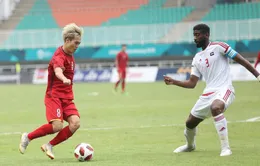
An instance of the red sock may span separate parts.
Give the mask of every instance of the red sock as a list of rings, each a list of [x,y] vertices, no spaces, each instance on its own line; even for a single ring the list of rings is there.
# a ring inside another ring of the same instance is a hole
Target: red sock
[[[31,140],[41,137],[42,137],[48,134],[53,134],[54,132],[53,133],[53,128],[52,124],[46,124],[44,125],[43,125],[32,132],[31,131],[28,135],[28,138]]]
[[[53,146],[54,146],[66,140],[74,134],[70,131],[69,126],[67,126],[61,130],[57,135],[56,137],[52,139],[49,143]]]
[[[120,80],[118,80],[115,85],[115,90],[117,88],[120,82]]]
[[[125,80],[123,80],[122,83],[122,90],[124,93],[125,89]]]

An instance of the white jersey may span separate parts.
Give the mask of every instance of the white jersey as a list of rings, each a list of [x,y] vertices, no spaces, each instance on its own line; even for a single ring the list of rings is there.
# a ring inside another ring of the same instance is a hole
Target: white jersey
[[[229,87],[233,90],[232,82],[231,80],[230,73],[230,69],[228,61],[228,58],[234,58],[237,54],[237,52],[232,49],[228,44],[221,42],[210,42],[206,49],[202,51],[197,53],[193,59],[192,66],[191,75],[196,75],[194,76],[200,77],[202,76],[206,83],[206,88],[205,88],[203,93],[207,93],[214,92],[223,88]]]

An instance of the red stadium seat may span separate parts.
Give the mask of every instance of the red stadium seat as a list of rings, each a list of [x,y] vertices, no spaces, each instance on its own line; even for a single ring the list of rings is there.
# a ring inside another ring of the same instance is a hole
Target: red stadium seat
[[[134,10],[139,8],[140,6],[148,3],[148,0],[76,0],[72,1],[68,0],[47,0],[52,10],[53,17],[56,19],[57,23],[61,27],[69,23],[74,22],[81,26],[100,26],[103,22],[107,21],[112,18],[120,17],[120,15],[125,14],[129,10]]]

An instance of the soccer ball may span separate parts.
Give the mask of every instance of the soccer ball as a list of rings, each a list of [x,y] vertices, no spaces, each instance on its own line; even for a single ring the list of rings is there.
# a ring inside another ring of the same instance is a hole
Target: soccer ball
[[[84,161],[88,161],[92,159],[93,158],[94,150],[92,146],[90,144],[86,143],[79,143],[81,144],[77,145],[74,151],[74,154],[77,160],[82,162]]]

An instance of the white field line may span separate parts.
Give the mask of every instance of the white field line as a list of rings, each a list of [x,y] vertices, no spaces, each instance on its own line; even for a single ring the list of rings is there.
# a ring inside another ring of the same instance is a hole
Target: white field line
[[[125,129],[135,129],[150,128],[167,127],[173,127],[180,126],[184,126],[184,122],[183,124],[170,124],[154,125],[139,126],[127,127],[111,127],[95,128],[81,128],[80,131],[93,131],[104,130],[108,130]],[[246,120],[230,121],[227,122],[229,123],[251,123],[260,122],[260,117],[254,117],[256,118],[251,118]],[[19,135],[23,132],[0,132],[0,136],[17,135]],[[206,125],[211,124],[213,123],[207,122],[206,123],[202,123],[202,125]]]
[[[255,118],[248,119],[245,121],[250,122],[259,121],[260,119],[260,117],[253,117]]]

